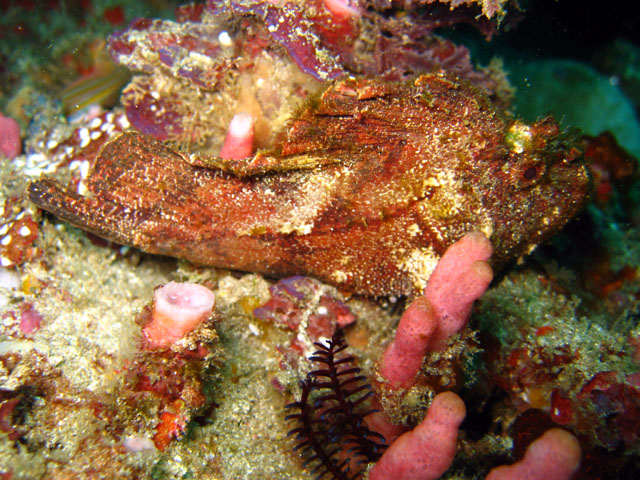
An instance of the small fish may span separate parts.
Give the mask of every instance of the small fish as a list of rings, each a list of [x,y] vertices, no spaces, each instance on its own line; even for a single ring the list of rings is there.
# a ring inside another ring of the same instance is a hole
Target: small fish
[[[352,292],[370,295],[414,295],[421,291],[444,249],[472,229],[484,232],[494,244],[494,265],[523,254],[563,226],[583,205],[589,192],[589,174],[578,153],[551,118],[528,125],[501,114],[483,94],[462,80],[436,71],[409,82],[387,82],[375,79],[344,79],[330,83],[320,95],[309,102],[278,136],[273,148],[243,160],[198,157],[181,153],[135,132],[126,132],[103,147],[87,180],[89,196],[80,195],[45,177],[31,184],[28,193],[33,203],[76,225],[113,241],[138,247],[144,251],[187,259],[195,263],[260,273],[269,276],[309,275]]]
[[[99,105],[103,107],[113,106],[118,101],[122,89],[129,81],[131,77],[129,70],[124,67],[115,67],[108,72],[84,77],[77,80],[64,88],[60,93],[60,98],[64,110],[67,115],[75,114],[84,110],[92,105]]]

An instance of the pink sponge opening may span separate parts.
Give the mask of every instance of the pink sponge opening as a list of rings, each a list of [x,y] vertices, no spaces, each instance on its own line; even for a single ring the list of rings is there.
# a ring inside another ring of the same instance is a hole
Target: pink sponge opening
[[[7,158],[12,159],[19,155],[21,151],[20,129],[18,123],[10,117],[6,117],[0,113],[0,153],[5,155]]]
[[[186,335],[194,329],[212,313],[215,302],[215,294],[207,288],[197,284],[171,282],[154,291],[154,303],[150,323],[143,329],[143,334],[152,348],[163,348],[169,346]]]
[[[227,135],[223,146],[220,152],[220,157],[224,159],[237,160],[243,159],[249,157],[253,153],[254,133],[254,127],[255,121],[251,114],[244,112],[240,112],[233,117],[229,125]]]

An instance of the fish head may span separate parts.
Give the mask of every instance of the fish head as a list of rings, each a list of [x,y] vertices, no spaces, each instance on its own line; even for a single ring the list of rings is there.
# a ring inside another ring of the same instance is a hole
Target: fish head
[[[551,116],[530,125],[516,119],[509,124],[504,137],[502,154],[497,156],[488,178],[484,206],[492,213],[494,230],[491,236],[497,254],[496,263],[528,253],[538,244],[548,238],[564,226],[585,204],[588,199],[591,187],[591,181],[588,169],[578,148],[577,135],[570,131],[563,131]]]

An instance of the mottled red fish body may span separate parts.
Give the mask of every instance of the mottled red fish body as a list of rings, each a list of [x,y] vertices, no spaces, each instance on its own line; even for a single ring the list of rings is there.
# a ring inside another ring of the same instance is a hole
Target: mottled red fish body
[[[46,178],[35,182],[29,188],[30,199],[42,208],[100,236],[150,252],[184,258],[195,263],[261,273],[269,276],[308,275],[353,292],[370,295],[413,294],[421,290],[444,249],[468,231],[481,230],[494,243],[496,265],[525,253],[563,226],[583,205],[589,192],[589,176],[578,152],[551,118],[529,125],[503,116],[482,93],[465,82],[437,71],[408,82],[386,82],[374,79],[349,79],[333,82],[289,123],[271,149],[244,160],[190,157],[135,132],[125,133],[103,147],[86,182],[91,196],[81,196]]]

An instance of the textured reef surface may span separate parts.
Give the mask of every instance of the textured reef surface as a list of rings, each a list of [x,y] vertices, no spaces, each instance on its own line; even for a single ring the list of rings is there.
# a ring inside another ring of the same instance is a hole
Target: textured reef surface
[[[123,8],[112,2],[53,2],[50,17],[21,2],[1,2],[0,61],[0,429],[0,479],[440,479],[632,479],[640,459],[640,181],[634,147],[640,48],[617,40],[594,57],[592,69],[576,62],[492,59],[483,67],[470,56],[526,22],[529,4],[506,0],[315,0],[311,1],[211,0],[177,7],[166,19]],[[591,96],[581,104],[615,110],[622,120],[606,124],[584,120],[581,131],[563,121],[559,100]],[[58,36],[55,48],[41,53],[37,42]],[[527,87],[518,72],[550,86]]]

